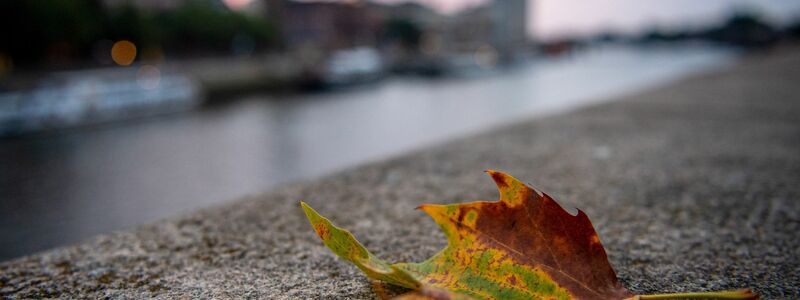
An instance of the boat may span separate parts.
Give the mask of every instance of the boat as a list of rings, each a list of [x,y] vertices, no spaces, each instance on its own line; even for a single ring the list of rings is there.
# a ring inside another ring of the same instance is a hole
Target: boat
[[[178,73],[162,72],[157,66],[145,65],[141,67],[97,70],[84,70],[55,73],[47,76],[28,90],[0,92],[0,135],[5,136],[14,135],[129,119],[190,109],[199,105],[203,99],[199,84],[189,77]]]

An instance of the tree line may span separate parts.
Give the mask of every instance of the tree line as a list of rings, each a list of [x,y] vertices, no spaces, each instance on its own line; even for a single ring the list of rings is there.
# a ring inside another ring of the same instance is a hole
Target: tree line
[[[235,12],[221,6],[220,1],[188,1],[175,9],[146,11],[129,4],[111,7],[106,6],[101,0],[39,0],[33,1],[0,1],[0,25],[5,33],[0,42],[0,54],[10,57],[16,66],[31,66],[40,63],[53,63],[77,61],[91,61],[94,53],[111,41],[129,40],[143,50],[152,49],[168,55],[223,54],[239,51],[256,51],[276,47],[279,42],[276,25],[264,18]]]

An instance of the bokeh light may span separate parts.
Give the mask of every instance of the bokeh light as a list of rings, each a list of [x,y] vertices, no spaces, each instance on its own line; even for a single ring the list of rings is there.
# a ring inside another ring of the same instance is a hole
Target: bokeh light
[[[144,65],[139,68],[137,72],[137,83],[141,88],[149,90],[158,88],[159,84],[160,84],[161,74],[160,70],[156,66],[150,65]]]
[[[4,75],[9,73],[12,71],[13,65],[11,58],[3,53],[0,53],[0,76],[4,76]]]
[[[494,47],[489,44],[482,45],[475,51],[474,56],[475,63],[479,66],[483,68],[490,68],[495,67],[497,63],[499,58],[498,54]]]
[[[134,43],[126,40],[121,40],[114,43],[111,50],[111,56],[114,62],[119,65],[123,66],[127,66],[133,63],[137,55],[137,49]]]

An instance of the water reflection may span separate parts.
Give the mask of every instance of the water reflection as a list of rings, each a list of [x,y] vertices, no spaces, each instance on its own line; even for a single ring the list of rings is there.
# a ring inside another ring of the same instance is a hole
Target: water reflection
[[[0,260],[72,242],[100,233],[132,226],[197,208],[264,191],[278,183],[317,176],[362,163],[392,156],[438,142],[533,116],[555,113],[584,105],[729,62],[734,54],[721,49],[685,47],[662,49],[607,48],[583,53],[569,59],[534,63],[509,72],[430,81],[418,79],[392,79],[373,86],[330,93],[285,97],[255,96],[227,105],[181,114],[0,142],[0,245]]]

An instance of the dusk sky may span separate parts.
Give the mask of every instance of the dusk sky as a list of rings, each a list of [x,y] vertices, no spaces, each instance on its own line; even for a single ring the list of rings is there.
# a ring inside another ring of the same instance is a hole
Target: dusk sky
[[[575,0],[530,0],[530,10],[531,20],[529,27],[533,35],[540,38],[550,38],[565,34],[589,34],[605,31],[636,32],[656,26],[667,28],[688,25],[702,25],[720,21],[737,9],[753,10],[776,22],[786,22],[792,19],[800,18],[800,1],[796,0],[673,0],[667,1],[645,0],[611,0],[597,1]],[[483,3],[488,0],[414,0],[429,5],[443,12],[453,12],[468,6]],[[383,2],[394,3],[408,1],[406,0],[377,0]]]

